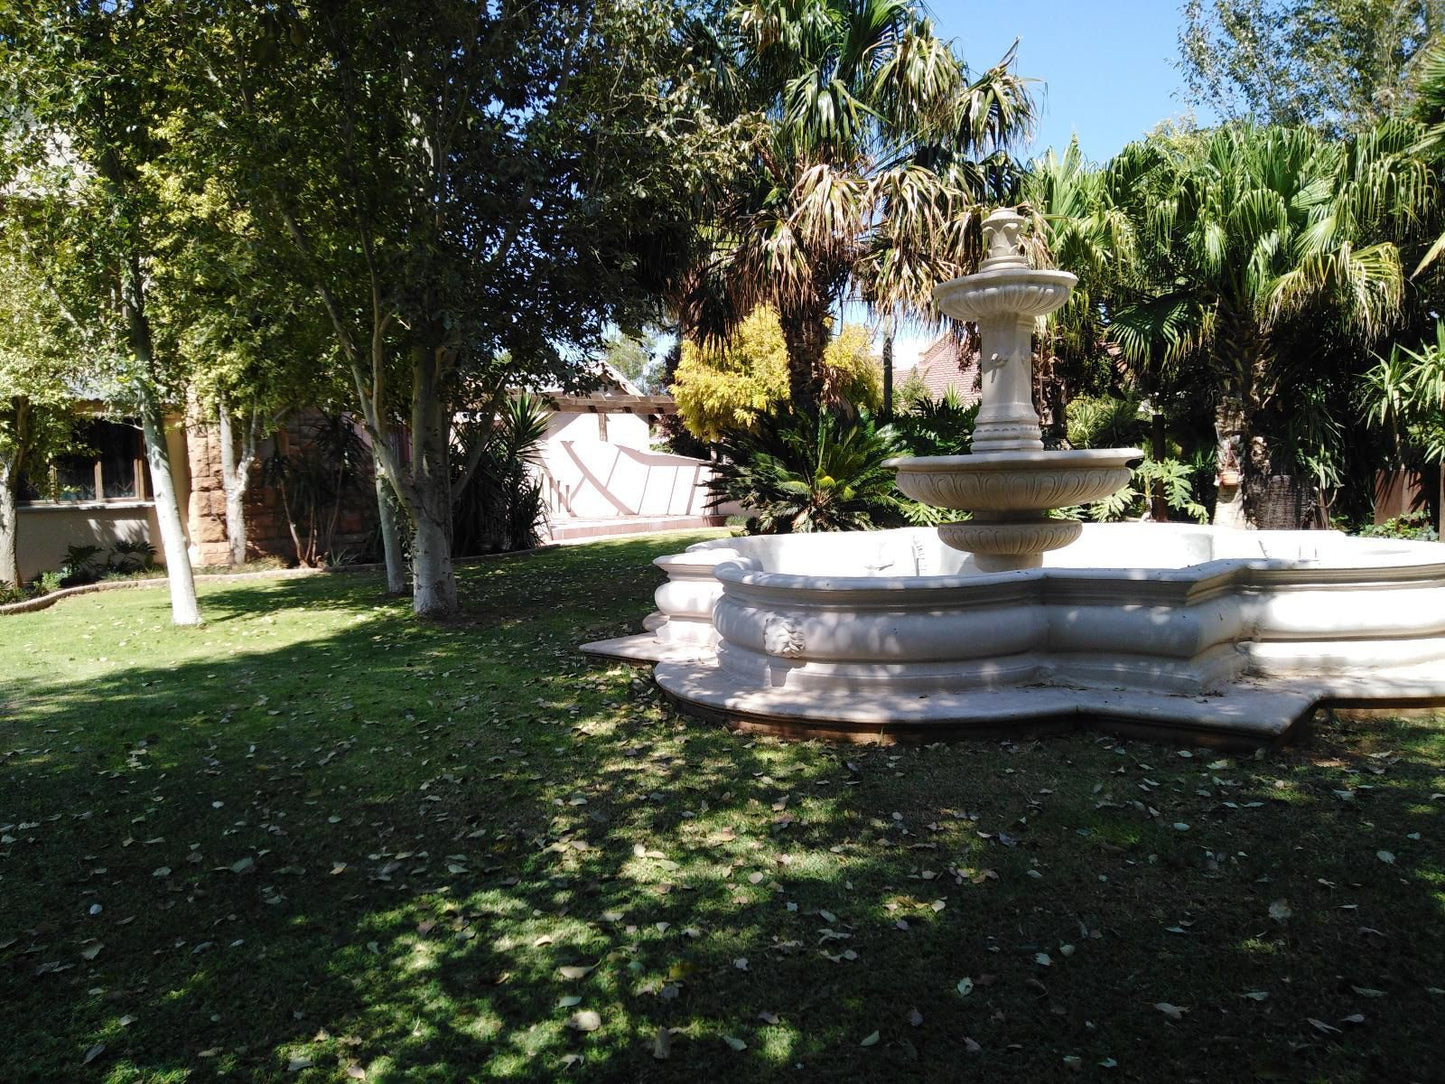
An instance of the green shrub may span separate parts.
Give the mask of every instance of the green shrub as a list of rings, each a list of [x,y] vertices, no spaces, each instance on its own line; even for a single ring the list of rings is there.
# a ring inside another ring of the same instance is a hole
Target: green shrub
[[[978,404],[965,407],[956,392],[951,389],[941,399],[923,397],[915,400],[908,412],[896,414],[891,425],[906,452],[916,456],[944,456],[968,454],[979,409]]]
[[[725,434],[719,445],[726,459],[713,470],[711,506],[735,501],[752,514],[748,533],[781,533],[856,530],[902,526],[905,522],[905,499],[894,489],[894,471],[883,464],[902,450],[892,429],[877,426],[868,414],[846,415],[831,412],[784,414],[775,409],[758,416],[755,431]]]
[[[453,554],[459,556],[529,549],[537,544],[545,514],[543,485],[531,468],[540,458],[550,412],[541,400],[526,394],[507,398],[495,417],[485,411],[457,431],[466,472],[454,490],[453,517]]]
[[[95,545],[72,545],[67,548],[59,573],[63,586],[74,586],[95,582],[105,570],[105,564],[101,560],[102,548]]]
[[[125,573],[153,569],[155,565],[156,550],[147,541],[141,540],[128,541],[123,539],[113,545],[110,566],[114,571]]]
[[[1439,535],[1430,520],[1428,512],[1422,510],[1392,518],[1381,524],[1370,524],[1361,528],[1358,533],[1361,537],[1371,537],[1392,538],[1419,541],[1439,541]]]

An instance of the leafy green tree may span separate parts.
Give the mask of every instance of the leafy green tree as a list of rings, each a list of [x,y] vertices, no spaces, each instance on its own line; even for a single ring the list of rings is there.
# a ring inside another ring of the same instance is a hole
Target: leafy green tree
[[[700,346],[685,340],[671,390],[687,430],[702,440],[717,441],[726,430],[752,429],[761,413],[790,400],[787,347],[777,311],[762,304],[743,321],[727,344]],[[850,413],[860,408],[876,411],[881,403],[881,378],[868,331],[859,325],[847,325],[827,343],[819,370],[819,392],[826,407]]]
[[[1210,105],[1222,116],[1295,126],[1310,125],[1331,136],[1362,129],[1395,113],[1410,92],[1410,69],[1421,49],[1445,29],[1445,0],[1184,0],[1180,64],[1193,102]]]
[[[246,496],[260,465],[258,446],[292,413],[306,407],[332,408],[349,398],[324,313],[314,297],[268,258],[265,239],[252,214],[234,191],[201,160],[171,173],[168,182],[176,240],[153,269],[160,314],[161,347],[180,360],[195,408],[217,430],[231,565],[244,565],[247,552]],[[184,126],[183,113],[170,121],[171,128]]]
[[[167,185],[169,146],[159,132],[180,100],[204,85],[204,74],[177,62],[193,53],[189,32],[210,18],[208,5],[179,0],[158,0],[145,4],[91,0],[39,0],[22,8],[0,8],[0,80],[7,103],[11,137],[29,177],[24,199],[26,256],[70,326],[72,343],[110,399],[141,420],[171,594],[173,622],[192,626],[201,622],[165,434],[165,412],[183,400],[184,374],[166,352],[158,349],[153,269],[173,236]]]
[[[666,365],[667,335],[657,328],[647,328],[642,334],[634,335],[615,330],[606,335],[603,344],[603,358],[645,394],[656,394],[665,390],[663,371]]]
[[[687,430],[704,441],[718,441],[726,431],[750,429],[768,408],[788,399],[788,369],[787,348],[776,313],[766,306],[759,306],[741,323],[728,344],[703,346],[684,340],[671,392]]]
[[[65,451],[70,441],[73,367],[66,350],[63,317],[17,244],[14,232],[3,221],[5,212],[14,206],[10,201],[0,202],[0,584],[19,588],[17,499],[21,477],[28,472],[33,478],[52,457]]]
[[[951,47],[935,36],[930,22],[905,0],[747,0],[733,6],[719,46],[732,67],[743,104],[759,107],[763,122],[746,162],[714,203],[715,231],[680,293],[679,308],[690,335],[721,340],[760,303],[771,304],[778,312],[788,353],[790,399],[797,409],[811,410],[817,405],[831,314],[850,282],[881,312],[906,304],[927,305],[932,284],[966,271],[977,257],[978,208],[1011,166],[999,150],[1024,131],[1033,114],[1031,101],[1008,59],[972,80]]]
[[[225,5],[225,34],[212,64],[238,109],[214,135],[240,185],[297,256],[301,279],[323,302],[382,471],[411,521],[415,612],[445,616],[458,608],[450,547],[453,478],[451,421],[456,409],[495,401],[508,385],[569,381],[575,374],[571,358],[589,355],[609,324],[634,327],[646,313],[650,291],[667,279],[669,253],[684,251],[692,214],[686,194],[716,169],[713,126],[689,91],[691,75],[671,6],[635,0],[554,4],[541,19],[526,5],[474,0],[314,3],[260,9],[239,2]],[[410,444],[404,456],[387,442],[389,419],[405,413]]]

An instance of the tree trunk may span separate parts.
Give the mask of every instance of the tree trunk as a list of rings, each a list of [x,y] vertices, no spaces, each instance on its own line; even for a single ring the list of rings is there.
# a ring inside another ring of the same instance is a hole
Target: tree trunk
[[[0,584],[8,584],[17,588],[21,586],[18,568],[16,483],[17,484],[16,454],[0,453]]]
[[[1221,395],[1216,407],[1215,426],[1217,446],[1218,495],[1213,520],[1214,526],[1240,528],[1249,526],[1245,515],[1243,469],[1241,452],[1245,438],[1243,402],[1238,393]]]
[[[139,258],[133,255],[126,264],[121,291],[121,302],[128,326],[131,351],[141,372],[136,381],[146,456],[151,475],[153,504],[162,540],[172,607],[173,623],[180,626],[194,626],[202,624],[180,511],[165,436],[162,408],[154,375],[153,341],[146,311],[144,280]]]
[[[401,545],[397,501],[380,458],[374,456],[374,479],[379,523],[383,546],[387,582],[386,593],[395,596],[404,595],[407,589],[406,567]]]
[[[821,391],[823,358],[828,339],[827,312],[807,306],[782,313],[780,318],[788,355],[788,376],[791,407],[796,412],[817,413]]]
[[[882,353],[882,419],[885,423],[892,420],[893,410],[893,385],[894,339],[891,317],[885,335]]]
[[[239,567],[245,565],[247,550],[247,529],[244,512],[244,500],[248,487],[251,468],[256,458],[255,450],[257,439],[255,420],[250,423],[242,439],[243,446],[238,460],[234,444],[234,428],[226,401],[222,396],[218,401],[218,422],[230,566]]]
[[[146,456],[150,471],[154,507],[160,531],[171,598],[173,623],[182,626],[194,626],[202,623],[171,466],[160,402],[154,387],[142,379],[140,383],[140,409]]]
[[[450,448],[450,417],[441,383],[443,347],[413,348],[412,449],[409,480],[412,492],[413,546],[413,610],[418,616],[445,617],[454,615],[459,607],[452,557],[452,516]]]
[[[1151,453],[1155,462],[1162,463],[1168,454],[1165,414],[1155,409],[1151,417]],[[1155,480],[1150,497],[1151,511],[1151,519],[1155,522],[1169,522],[1169,506],[1164,479],[1160,478]]]
[[[413,610],[420,617],[446,617],[455,613],[459,605],[451,555],[450,518],[447,509],[429,509],[418,507],[416,512],[413,534]]]

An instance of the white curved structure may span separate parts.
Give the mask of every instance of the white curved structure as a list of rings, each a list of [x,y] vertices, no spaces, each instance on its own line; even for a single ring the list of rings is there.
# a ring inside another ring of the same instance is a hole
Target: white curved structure
[[[1044,567],[1005,573],[980,573],[973,557],[944,545],[932,529],[838,534],[761,536],[707,542],[655,562],[667,572],[649,634],[586,646],[593,654],[656,661],[658,684],[685,707],[729,722],[794,734],[862,738],[1008,732],[1097,722],[1126,730],[1247,744],[1280,739],[1319,703],[1430,703],[1445,699],[1445,544],[1350,538],[1338,533],[1232,531],[1186,525],[1085,525],[1077,542],[1047,554]]]

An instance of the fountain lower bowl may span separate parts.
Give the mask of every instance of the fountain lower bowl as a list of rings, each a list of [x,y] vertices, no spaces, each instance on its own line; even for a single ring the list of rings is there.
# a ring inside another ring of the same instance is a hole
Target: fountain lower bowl
[[[1180,525],[1084,525],[1076,541],[1046,555],[1044,568],[984,574],[973,556],[948,548],[931,529],[823,535],[759,536],[704,543],[656,562],[668,572],[648,634],[587,645],[589,654],[656,662],[656,681],[684,709],[736,725],[784,734],[867,740],[1033,732],[1084,725],[1219,744],[1247,745],[1281,740],[1322,703],[1445,703],[1445,544],[1350,538],[1334,532],[1255,532]]]

